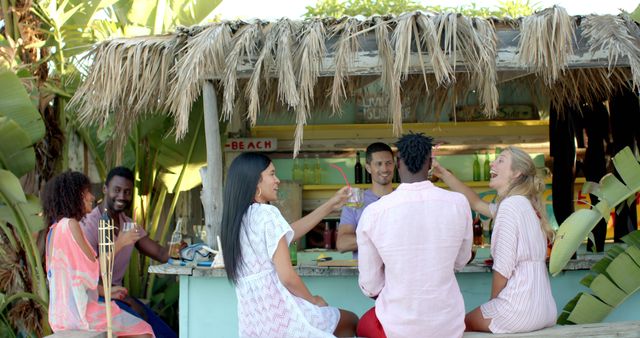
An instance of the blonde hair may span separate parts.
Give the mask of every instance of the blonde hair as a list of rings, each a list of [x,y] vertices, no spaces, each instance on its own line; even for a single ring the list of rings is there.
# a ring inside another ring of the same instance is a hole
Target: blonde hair
[[[498,196],[498,204],[507,197],[515,195],[522,195],[529,199],[529,201],[539,217],[542,229],[549,241],[553,241],[555,236],[555,232],[550,225],[542,195],[546,188],[544,181],[541,177],[537,176],[537,172],[534,163],[529,154],[517,147],[510,146],[502,151],[511,153],[511,170],[515,173],[520,173],[520,175],[512,180],[506,192],[503,196]]]

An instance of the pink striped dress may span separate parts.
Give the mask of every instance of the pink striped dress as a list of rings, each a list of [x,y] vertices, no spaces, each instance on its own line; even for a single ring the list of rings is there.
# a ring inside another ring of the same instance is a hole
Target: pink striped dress
[[[489,329],[494,333],[513,333],[533,331],[555,325],[557,313],[556,304],[552,294],[545,259],[546,259],[547,239],[541,228],[539,219],[529,200],[523,196],[509,196],[500,203],[496,216],[496,207],[493,203],[490,208],[495,216],[494,230],[491,239],[491,253],[493,257],[493,269],[509,280],[497,297],[482,305],[481,310],[484,317],[492,320]]]
[[[68,330],[107,331],[105,304],[98,302],[99,260],[91,261],[75,241],[69,226],[69,219],[64,218],[57,223],[51,226],[47,240],[46,265],[50,296],[49,303],[49,322],[54,332]],[[113,334],[117,336],[148,334],[153,336],[153,332],[149,324],[134,316],[121,310],[113,301],[111,305]]]

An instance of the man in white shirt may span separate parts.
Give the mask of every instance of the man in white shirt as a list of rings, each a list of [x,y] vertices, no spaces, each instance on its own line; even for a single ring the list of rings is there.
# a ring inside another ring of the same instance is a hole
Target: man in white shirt
[[[464,302],[454,272],[464,267],[471,257],[472,241],[472,223],[470,207],[464,195],[435,187],[427,178],[431,163],[432,139],[421,134],[410,133],[401,137],[396,144],[398,148],[398,170],[402,183],[395,191],[383,197],[363,211],[357,230],[357,240],[359,252],[359,285],[365,295],[376,298],[375,306],[362,317],[358,326],[358,336],[381,337],[462,337],[465,327],[464,321],[465,311]]]

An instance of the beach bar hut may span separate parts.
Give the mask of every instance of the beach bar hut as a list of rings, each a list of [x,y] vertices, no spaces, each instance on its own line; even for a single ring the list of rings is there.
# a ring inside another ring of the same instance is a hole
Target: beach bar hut
[[[637,92],[640,81],[640,26],[625,14],[569,16],[562,7],[552,7],[519,19],[472,18],[453,13],[412,12],[396,16],[376,16],[368,18],[354,18],[263,21],[226,21],[191,27],[179,27],[174,34],[110,40],[97,45],[93,51],[91,71],[69,105],[84,123],[103,123],[111,117],[114,123],[115,138],[123,142],[134,124],[152,114],[168,114],[174,117],[176,139],[187,132],[191,106],[199,96],[203,95],[208,168],[203,179],[203,200],[209,244],[216,246],[214,238],[220,227],[224,161],[218,121],[243,120],[253,128],[261,115],[276,111],[286,112],[295,120],[286,148],[293,158],[306,149],[305,136],[309,117],[321,110],[339,116],[343,105],[362,86],[377,80],[388,120],[380,139],[391,139],[407,129],[403,121],[403,106],[421,97],[437,112],[448,107],[455,122],[455,104],[473,93],[478,111],[489,119],[499,114],[499,84],[518,82],[529,89],[531,97],[542,99],[557,112],[558,118],[581,113],[583,107],[604,101],[624,89]],[[205,336],[212,325],[224,327],[222,336],[234,335],[235,302],[221,273],[197,272],[178,269],[181,275],[180,336]],[[543,137],[510,133],[497,142],[491,135],[505,129],[505,124],[496,124],[493,129],[465,129],[465,133],[477,133],[487,136],[488,143],[549,142]],[[308,276],[315,274],[341,276],[337,271],[326,273],[311,269]],[[369,141],[352,137],[356,148]],[[333,281],[327,292],[339,288],[340,282]],[[371,304],[365,301],[357,306],[357,312]],[[357,284],[344,292],[357,291]],[[584,268],[583,262],[574,264],[576,268]],[[412,123],[411,128],[420,128],[420,123]],[[352,269],[346,276],[356,276]],[[348,303],[339,306],[353,308]]]

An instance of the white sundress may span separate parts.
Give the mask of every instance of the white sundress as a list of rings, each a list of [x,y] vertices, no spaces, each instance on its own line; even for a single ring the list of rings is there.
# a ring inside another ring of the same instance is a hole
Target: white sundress
[[[266,204],[253,203],[248,209],[243,218],[240,240],[242,259],[236,291],[238,301],[239,337],[272,337],[276,338],[291,337],[332,337],[340,316],[338,308],[333,307],[320,307],[294,295],[286,289],[278,277],[272,259],[280,239],[285,236],[288,245],[293,237],[293,230],[276,207]]]

